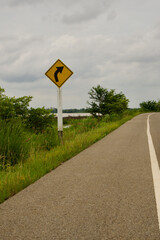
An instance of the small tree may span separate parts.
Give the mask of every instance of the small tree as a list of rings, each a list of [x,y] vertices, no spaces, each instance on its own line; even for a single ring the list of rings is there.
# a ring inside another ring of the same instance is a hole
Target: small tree
[[[160,112],[160,100],[159,100],[156,105],[157,112]]]
[[[32,99],[32,97],[30,96],[26,96],[18,98],[13,97],[9,97],[4,94],[5,90],[0,87],[0,118],[4,120],[11,119],[17,117],[22,117],[23,119],[27,117],[28,113],[28,108],[29,104]]]
[[[88,108],[88,110],[92,115],[96,117],[98,113],[99,116],[99,114],[103,116],[107,114],[111,114],[114,113],[118,114],[123,112],[123,111],[127,109],[129,100],[125,97],[125,95],[121,92],[118,94],[116,94],[114,89],[111,89],[110,91],[98,85],[97,87],[92,87],[88,94],[91,101],[90,102],[88,101],[89,106],[90,104],[90,108]]]
[[[13,98],[13,102],[15,111],[15,113],[17,117],[20,116],[23,118],[27,118],[28,114],[28,110],[29,104],[32,99],[32,96],[22,96],[24,97],[17,98]]]
[[[0,98],[1,98],[5,95],[3,93],[6,91],[4,89],[0,87]]]
[[[0,119],[7,120],[5,119],[10,119],[14,117],[15,117],[15,110],[13,104],[13,99],[8,97],[4,94],[5,90],[4,89],[0,87]]]
[[[141,106],[142,111],[152,111],[150,112],[154,111],[158,111],[157,110],[158,105],[157,105],[156,101],[145,101],[147,102],[143,101],[145,102],[140,103],[140,108]]]
[[[54,116],[51,112],[53,111],[49,109],[45,109],[44,107],[41,108],[31,108],[29,111],[29,115],[28,115],[26,123],[29,128],[35,130],[37,132],[42,132],[48,127],[52,125]]]

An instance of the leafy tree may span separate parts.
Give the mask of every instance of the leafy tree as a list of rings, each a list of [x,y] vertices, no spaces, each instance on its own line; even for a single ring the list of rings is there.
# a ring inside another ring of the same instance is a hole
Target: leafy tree
[[[13,99],[8,97],[5,95],[4,94],[5,90],[4,89],[0,87],[0,118],[4,120],[7,119],[9,119],[15,117],[15,112],[13,104]]]
[[[32,108],[27,112],[29,113],[27,118],[27,122],[26,123],[29,128],[35,130],[37,132],[42,132],[48,127],[52,125],[54,116],[55,115],[51,114],[52,110],[48,109],[46,109],[43,107],[41,108]]]
[[[80,109],[65,109],[64,108],[63,113],[85,113],[86,111],[86,109],[84,108]]]
[[[10,119],[12,118],[19,117],[26,118],[28,114],[28,108],[29,104],[32,99],[32,97],[30,96],[26,96],[18,98],[13,97],[9,98],[8,96],[4,95],[5,90],[4,89],[0,87],[0,118],[4,120]]]
[[[32,96],[22,96],[24,97],[16,98],[14,96],[13,101],[13,103],[15,111],[15,113],[17,117],[20,116],[23,118],[26,118],[28,115],[28,110],[29,104],[32,99]]]
[[[28,158],[30,152],[31,146],[30,140],[29,142],[28,139],[28,135],[25,130],[24,127],[23,122],[19,119],[14,118],[16,119],[11,119],[10,121],[0,120],[0,170],[2,167],[2,169],[6,167],[7,166],[11,166],[24,161]]]
[[[156,105],[157,111],[160,112],[160,100],[159,100]]]
[[[89,106],[90,104],[90,108],[88,108],[88,110],[92,115],[96,117],[98,113],[98,115],[100,115],[105,116],[103,115],[115,113],[117,114],[121,113],[125,110],[127,109],[129,100],[125,97],[125,95],[121,92],[118,94],[116,94],[114,89],[111,89],[110,91],[98,85],[97,87],[92,87],[88,94],[89,94],[90,102],[88,101]]]
[[[0,119],[5,120],[9,120],[17,118],[21,118],[23,121],[23,123],[25,119],[26,125],[27,127],[33,129],[37,132],[39,131],[42,132],[49,126],[52,124],[54,115],[52,113],[51,115],[52,109],[38,108],[34,109],[34,108],[29,109],[29,104],[32,99],[32,96],[25,96],[17,98],[13,97],[10,98],[4,94],[5,90],[4,89],[0,87]]]
[[[157,105],[156,101],[145,101],[147,102],[143,101],[145,102],[140,103],[140,108],[141,106],[142,111],[157,111],[157,107],[159,106],[159,102]]]
[[[0,87],[0,98],[1,98],[5,95],[3,93],[6,91],[4,89]]]

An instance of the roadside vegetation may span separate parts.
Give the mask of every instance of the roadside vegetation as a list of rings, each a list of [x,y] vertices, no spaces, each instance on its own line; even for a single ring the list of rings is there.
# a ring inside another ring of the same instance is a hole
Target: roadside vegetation
[[[120,110],[111,111],[111,106],[113,103],[114,109],[117,109],[113,101],[110,101],[109,112],[106,107],[106,115],[104,109],[105,105],[102,106],[103,114],[99,111],[98,117],[92,110],[92,117],[88,117],[84,119],[64,119],[64,124],[71,126],[64,129],[63,143],[59,142],[57,131],[57,122],[50,110],[43,108],[29,108],[29,104],[32,99],[32,96],[17,98],[10,98],[5,95],[4,89],[0,88],[0,203],[24,188],[55,168],[64,162],[77,154],[109,133],[117,128],[124,123],[140,113],[138,110],[127,109],[128,101],[122,93],[117,96],[113,90],[110,95],[112,99],[117,97],[123,102]]]
[[[145,101],[141,103],[140,102],[141,111],[144,112],[160,112],[160,99],[159,101],[149,100],[150,101]]]
[[[96,87],[92,87],[88,94],[89,94],[89,99],[88,103],[90,107],[88,108],[88,112],[89,112],[95,117],[101,116],[105,116],[107,114],[122,114],[126,109],[127,111],[129,101],[123,93],[121,92],[117,94],[114,89],[109,90],[104,88],[99,85]]]

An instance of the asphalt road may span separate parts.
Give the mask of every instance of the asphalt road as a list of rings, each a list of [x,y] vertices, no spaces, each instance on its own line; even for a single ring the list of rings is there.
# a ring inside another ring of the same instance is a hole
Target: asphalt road
[[[159,166],[160,166],[160,114],[158,113],[159,114],[155,114],[151,115],[150,120],[150,126],[153,142],[155,149],[156,153]]]
[[[62,165],[33,184],[5,202],[0,205],[0,240],[33,240],[37,239],[42,240],[118,240],[159,240],[160,238],[155,197],[151,167],[147,135],[147,118],[148,114],[142,114],[123,125],[115,131]],[[155,114],[150,117],[150,126],[157,157],[160,164],[160,114]]]

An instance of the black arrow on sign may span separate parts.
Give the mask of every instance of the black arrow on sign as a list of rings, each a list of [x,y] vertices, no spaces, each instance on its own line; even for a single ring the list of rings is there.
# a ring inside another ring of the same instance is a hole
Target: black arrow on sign
[[[64,67],[63,66],[61,67],[57,67],[57,69],[54,74],[55,81],[58,82],[59,81],[58,78],[58,73],[62,73]]]

